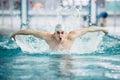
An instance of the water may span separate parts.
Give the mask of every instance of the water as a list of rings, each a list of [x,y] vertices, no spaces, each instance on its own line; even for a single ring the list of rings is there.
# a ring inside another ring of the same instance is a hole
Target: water
[[[67,51],[53,51],[47,50],[39,52],[30,52],[22,51],[21,49],[16,43],[9,39],[9,37],[4,36],[0,36],[0,80],[120,80],[120,40],[119,42],[120,37],[118,36],[108,37],[110,36],[102,36],[102,40],[100,40],[99,44],[95,51],[91,51],[86,53],[85,52],[81,53],[82,52],[79,53]],[[91,46],[90,46],[88,47],[93,47]]]

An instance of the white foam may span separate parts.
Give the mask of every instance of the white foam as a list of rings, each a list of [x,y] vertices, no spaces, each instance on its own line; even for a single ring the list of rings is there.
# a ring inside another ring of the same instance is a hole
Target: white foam
[[[103,36],[104,36],[104,33],[102,32],[91,32],[93,33],[88,33],[83,36],[80,38],[76,39],[76,40],[73,45],[71,50],[74,52],[83,53],[90,53],[96,51],[99,45],[100,41],[101,41]]]
[[[40,39],[33,37],[35,36],[29,35],[26,36],[22,35],[17,35],[16,38],[16,42],[20,47],[22,50],[22,51],[26,51],[31,53],[34,52],[40,52],[48,50],[49,47],[48,46],[45,42],[44,40],[40,40]]]

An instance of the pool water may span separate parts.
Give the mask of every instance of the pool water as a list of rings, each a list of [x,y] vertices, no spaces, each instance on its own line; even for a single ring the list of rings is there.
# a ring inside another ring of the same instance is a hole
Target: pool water
[[[21,50],[21,48],[13,41],[8,38],[10,37],[4,36],[0,36],[0,80],[120,80],[120,37],[118,36],[114,36],[115,38],[110,37],[108,36],[104,36],[99,46],[96,51],[88,53],[76,54],[75,52],[63,51],[46,51],[39,53],[31,52],[33,53],[26,52]]]

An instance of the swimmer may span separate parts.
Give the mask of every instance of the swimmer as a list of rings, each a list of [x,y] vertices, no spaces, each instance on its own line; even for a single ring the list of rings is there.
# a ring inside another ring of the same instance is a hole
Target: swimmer
[[[74,31],[67,32],[63,29],[64,27],[60,24],[58,24],[55,29],[55,32],[51,34],[52,33],[46,32],[45,32],[34,30],[28,29],[24,30],[20,30],[16,32],[15,32],[11,35],[11,39],[12,37],[15,41],[15,36],[18,35],[32,35],[38,38],[40,38],[46,41],[46,42],[52,50],[70,50],[70,47],[71,49],[73,43],[76,38],[85,34],[88,32],[103,31],[105,33],[109,32],[104,28],[102,27],[96,27],[92,26],[92,27],[83,28],[76,30],[72,30]]]

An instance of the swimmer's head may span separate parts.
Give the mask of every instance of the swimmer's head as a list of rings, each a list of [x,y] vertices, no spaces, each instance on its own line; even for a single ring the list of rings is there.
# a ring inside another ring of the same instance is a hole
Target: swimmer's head
[[[64,40],[65,36],[64,26],[60,25],[62,24],[57,24],[55,28],[55,33],[54,34],[57,41],[62,42]]]

